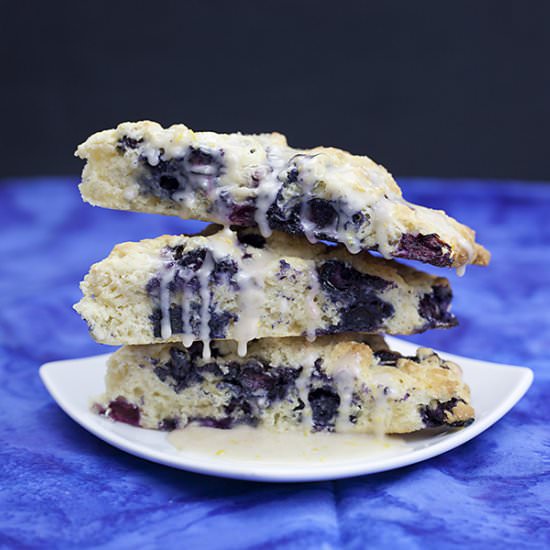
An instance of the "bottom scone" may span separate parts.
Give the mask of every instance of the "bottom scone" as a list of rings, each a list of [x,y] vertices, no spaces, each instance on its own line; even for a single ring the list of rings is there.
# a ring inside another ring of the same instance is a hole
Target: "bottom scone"
[[[211,359],[202,359],[202,344],[197,342],[188,348],[176,343],[122,347],[110,358],[106,380],[106,393],[95,407],[101,413],[115,420],[138,426],[169,431],[191,423],[220,428],[229,428],[242,424],[264,427],[281,431],[292,430],[380,433],[406,433],[437,426],[458,427],[470,424],[475,419],[468,386],[462,381],[460,366],[442,359],[430,349],[420,348],[412,358],[389,350],[383,339],[377,336],[348,335],[337,337],[322,337],[311,343],[302,338],[264,339],[252,342],[246,357],[239,357],[233,341],[213,341]]]

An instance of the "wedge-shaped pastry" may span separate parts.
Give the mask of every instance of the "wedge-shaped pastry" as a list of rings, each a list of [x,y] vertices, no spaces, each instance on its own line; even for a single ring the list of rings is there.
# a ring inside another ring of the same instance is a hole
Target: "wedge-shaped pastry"
[[[116,129],[96,133],[78,148],[77,155],[87,161],[80,186],[83,199],[91,204],[111,208],[165,214],[216,222],[223,225],[258,226],[263,236],[268,237],[273,229],[307,236],[311,242],[321,239],[343,244],[353,253],[377,249],[385,258],[396,257],[418,260],[438,266],[462,267],[471,263],[485,265],[489,262],[489,253],[475,242],[475,233],[442,212],[411,204],[404,200],[399,187],[387,171],[367,157],[355,156],[339,149],[319,147],[309,150],[290,148],[281,134],[246,135],[194,132],[182,124],[165,129],[153,122],[121,123]]]
[[[335,337],[321,337],[312,344],[301,338],[265,339],[252,342],[246,358],[237,356],[236,342],[216,341],[212,346],[212,359],[202,359],[201,342],[186,348],[180,344],[168,344],[123,347],[110,358],[106,379],[106,393],[96,407],[102,413],[116,420],[147,428],[170,430],[192,423],[221,428],[244,424],[283,431],[299,428],[311,431],[406,433],[437,426],[459,427],[471,423],[474,418],[469,389],[461,380],[461,370],[456,364],[443,360],[429,349],[420,348],[414,357],[404,357],[388,348],[379,336],[342,335]]]
[[[241,355],[246,354],[246,342],[256,338],[306,335],[311,339],[318,335],[353,331],[408,334],[436,327],[448,327],[456,324],[456,319],[449,311],[451,291],[447,280],[422,273],[410,267],[366,254],[352,257],[344,248],[320,244],[312,245],[302,238],[276,232],[266,240],[253,229],[235,231],[213,227],[214,234],[191,236],[164,236],[154,239],[116,245],[109,257],[93,266],[81,285],[84,296],[75,308],[87,322],[95,340],[107,344],[146,344],[164,341],[179,341],[189,345],[196,340],[203,340],[207,351],[209,339],[229,338],[239,342]]]

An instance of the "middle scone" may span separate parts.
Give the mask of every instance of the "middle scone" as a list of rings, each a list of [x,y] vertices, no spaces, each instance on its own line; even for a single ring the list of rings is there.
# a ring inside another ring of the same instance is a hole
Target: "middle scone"
[[[186,346],[199,339],[206,344],[212,339],[232,339],[238,342],[240,355],[246,354],[246,342],[257,338],[306,335],[310,340],[319,335],[353,332],[409,334],[433,328],[454,326],[457,321],[449,311],[452,295],[448,280],[420,272],[406,265],[365,254],[354,257],[341,246],[313,245],[303,238],[276,232],[266,240],[255,229],[233,230],[211,225],[203,234],[192,236],[168,236],[117,245],[106,259],[93,266],[81,285],[84,296],[75,308],[88,323],[92,336],[99,342],[107,344],[147,344],[165,341],[182,341]]]

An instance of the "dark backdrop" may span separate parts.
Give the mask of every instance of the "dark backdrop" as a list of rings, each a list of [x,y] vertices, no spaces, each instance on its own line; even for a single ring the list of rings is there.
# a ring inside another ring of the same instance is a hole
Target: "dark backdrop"
[[[151,119],[167,124],[181,121],[198,130],[258,132],[276,130],[286,133],[294,146],[334,145],[371,156],[399,175],[550,179],[548,133],[550,118],[549,38],[550,2],[538,1],[343,1],[257,0],[152,2],[97,1],[89,2],[2,2],[0,17],[2,130],[0,134],[0,176],[72,173],[80,172],[80,162],[71,157],[76,145],[93,132],[126,120]]]

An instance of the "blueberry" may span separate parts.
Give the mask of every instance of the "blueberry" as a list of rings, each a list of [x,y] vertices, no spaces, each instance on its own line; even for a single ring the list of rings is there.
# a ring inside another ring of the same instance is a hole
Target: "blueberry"
[[[180,185],[179,181],[176,177],[164,175],[159,178],[159,185],[161,188],[170,192],[174,192],[179,189]]]
[[[227,332],[227,328],[230,323],[238,321],[238,316],[234,313],[226,311],[212,311],[210,315],[209,325],[210,333],[210,338],[225,338]]]
[[[175,261],[179,262],[182,258],[184,254],[185,249],[183,245],[178,245],[174,247],[168,247],[169,251],[170,250]]]
[[[380,365],[385,366],[390,366],[394,367],[397,365],[397,361],[403,356],[399,353],[394,351],[388,350],[379,350],[374,352],[375,357],[378,359]]]
[[[392,283],[382,278],[360,272],[347,263],[337,260],[329,260],[321,264],[317,269],[318,276],[322,289],[333,303],[337,305],[340,315],[340,324],[326,328],[323,332],[329,333],[355,330],[362,331],[377,331],[383,328],[384,321],[394,313],[394,307],[389,303],[383,300],[378,296],[379,292],[389,287]]]
[[[152,330],[154,337],[159,338],[161,337],[161,328],[162,312],[159,307],[154,307],[150,316],[149,317],[152,326]]]
[[[179,393],[191,385],[199,384],[203,381],[203,377],[199,372],[193,360],[194,359],[188,350],[183,350],[173,346],[170,350],[170,359],[165,365],[155,367],[154,372],[159,379],[165,383],[169,383],[176,393]]]
[[[431,428],[446,425],[452,427],[461,427],[470,425],[475,419],[469,419],[462,421],[448,422],[446,412],[451,413],[453,408],[460,402],[465,403],[462,399],[453,398],[445,402],[438,402],[435,406],[427,405],[419,408],[420,415],[426,427]]]
[[[294,165],[288,172],[286,176],[286,182],[289,183],[293,183],[298,181],[299,172],[297,168]]]
[[[146,290],[149,295],[158,295],[160,287],[160,280],[158,277],[154,277],[150,279],[146,285]]]
[[[317,430],[329,429],[333,427],[340,403],[340,397],[329,385],[324,387],[313,389],[308,394],[308,399],[312,412],[314,427]]]
[[[255,359],[251,359],[244,363],[233,361],[225,365],[225,371],[216,387],[232,396],[225,410],[226,414],[232,418],[234,423],[243,423],[255,426],[259,421],[258,412],[258,400],[262,399],[262,407],[268,407],[275,401],[285,399],[293,386],[302,369],[294,369],[286,367],[273,368]]]
[[[234,277],[237,273],[239,268],[237,264],[234,260],[227,258],[228,259],[223,259],[216,262],[212,271],[211,277],[213,278],[213,282],[217,285],[234,283]]]
[[[435,234],[424,235],[420,234],[415,235],[411,234],[403,234],[400,240],[397,250],[393,256],[429,263],[439,267],[447,267],[453,264],[450,255],[450,247]]]
[[[249,197],[242,201],[237,203],[229,192],[225,189],[221,189],[216,200],[215,209],[225,214],[226,219],[232,224],[239,226],[248,227],[255,225],[255,214],[256,210],[254,198]]]
[[[129,424],[135,426],[139,426],[140,422],[140,409],[136,405],[129,403],[124,397],[120,396],[115,399],[116,400],[110,402],[108,407],[109,415],[113,420]]]
[[[179,266],[194,271],[198,271],[202,266],[204,262],[207,252],[206,248],[200,248],[194,249],[184,254],[181,251],[180,247],[174,247],[172,251],[174,259],[177,259]]]
[[[291,267],[289,263],[284,260],[280,260],[279,263],[279,270],[277,274],[278,279],[281,280],[286,279],[288,272],[290,268]]]
[[[240,378],[240,382],[247,396],[254,397],[267,397],[269,393],[273,388],[275,384],[275,380],[268,373],[259,362],[249,363],[241,369]]]
[[[393,305],[375,296],[367,296],[361,299],[359,303],[341,311],[341,326],[342,330],[351,331],[375,331],[381,329],[383,320],[391,316],[394,311]]]
[[[177,305],[171,305],[169,311],[170,324],[172,333],[175,334],[183,333],[182,310],[181,306]],[[155,305],[149,318],[152,326],[152,330],[154,337],[161,338],[161,328],[163,315],[160,307],[156,306]]]
[[[156,375],[161,381],[162,382],[166,382],[167,379],[170,374],[170,369],[165,366],[158,366],[153,369],[153,370]]]
[[[233,424],[244,424],[252,426],[257,426],[259,419],[254,412],[251,403],[247,400],[237,397],[233,397],[225,408],[226,414],[233,418]]]
[[[176,347],[172,347],[169,352],[171,359],[172,371],[173,377],[176,378],[187,375],[191,367],[190,357],[187,350],[183,350]]]
[[[189,188],[192,192],[205,194],[206,188],[217,184],[218,179],[224,171],[223,151],[213,152],[191,147],[182,156],[166,159],[164,149],[159,149],[158,160],[157,164],[150,164],[148,156],[141,155],[139,160],[144,171],[138,181],[144,194],[148,194],[165,199],[174,199],[174,194],[178,191]]]
[[[314,224],[317,228],[321,229],[331,225],[338,219],[338,213],[329,201],[319,198],[315,198],[308,201],[305,213],[309,221]]]
[[[178,418],[164,418],[159,424],[158,429],[162,431],[172,431],[178,428],[180,422]]]
[[[210,165],[215,163],[214,156],[210,153],[205,151],[198,148],[190,147],[188,152],[186,156],[186,160],[189,166],[193,167]]]
[[[168,288],[170,293],[181,293],[187,288],[195,290],[195,285],[197,291],[201,284],[196,280],[184,278],[181,276],[179,271],[177,271],[172,279],[168,283]],[[157,294],[156,297],[159,298],[161,294]]]
[[[170,199],[176,191],[185,189],[189,181],[189,174],[183,169],[184,163],[183,157],[177,157],[166,161],[163,157],[163,150],[160,150],[158,163],[153,166],[149,164],[148,157],[144,156],[140,156],[140,162],[144,168],[144,172],[138,180],[138,184],[141,185],[142,192],[166,199]]]
[[[273,202],[267,210],[266,217],[271,228],[293,234],[304,234],[304,223],[308,221],[309,229],[315,238],[322,240],[330,240],[334,239],[333,231],[329,230],[338,222],[342,222],[346,230],[351,225],[359,225],[369,218],[361,212],[354,213],[350,219],[347,215],[340,219],[340,212],[348,210],[348,205],[338,200],[332,201],[317,197],[308,198],[305,208],[303,203],[306,198],[303,193],[303,187],[295,182],[299,181],[298,169],[294,168],[287,172],[286,177],[281,178],[282,184]]]
[[[341,291],[350,291],[355,293],[360,289],[364,290],[381,291],[389,287],[392,283],[380,277],[362,273],[357,270],[349,264],[338,260],[327,260],[318,269],[318,276],[323,286],[330,290]]]
[[[183,332],[184,329],[183,324],[183,317],[182,319],[183,311],[181,305],[171,305],[169,312],[170,324],[172,333],[178,334]]]
[[[255,224],[255,213],[256,209],[254,205],[246,203],[240,204],[234,203],[230,210],[229,219],[230,223],[240,226],[251,226]]]
[[[285,367],[272,368],[257,360],[253,359],[243,364],[233,362],[228,365],[228,375],[224,378],[224,382],[228,382],[233,384],[241,390],[243,395],[248,398],[253,397],[264,397],[272,401],[285,398],[289,390],[301,372],[301,368],[296,369]]]
[[[118,152],[122,154],[128,149],[135,149],[144,141],[143,138],[137,139],[131,138],[128,136],[123,136],[118,142],[116,148]]]
[[[301,219],[302,208],[300,195],[295,196],[290,199],[286,199],[284,194],[286,187],[284,184],[279,191],[275,199],[266,212],[266,217],[270,227],[273,229],[283,231],[292,234],[303,234],[303,229]]]
[[[441,285],[433,285],[431,293],[427,293],[420,299],[419,306],[419,312],[420,316],[426,319],[426,328],[447,327],[454,326],[458,324],[456,317],[449,311],[450,304],[452,299],[452,292],[450,287]]]

